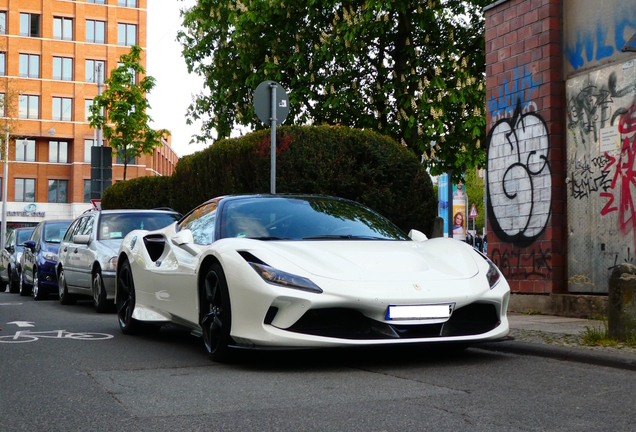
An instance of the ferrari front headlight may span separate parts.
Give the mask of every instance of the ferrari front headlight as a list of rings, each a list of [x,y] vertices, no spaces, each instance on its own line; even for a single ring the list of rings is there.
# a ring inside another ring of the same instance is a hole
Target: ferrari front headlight
[[[501,274],[498,269],[496,265],[484,254],[482,252],[476,251],[488,264],[489,268],[486,274],[487,279],[491,290],[496,286],[499,281],[501,277]]]
[[[310,280],[307,278],[282,271],[262,263],[249,262],[250,266],[258,273],[265,282],[275,285],[315,293],[321,293],[324,291]]]

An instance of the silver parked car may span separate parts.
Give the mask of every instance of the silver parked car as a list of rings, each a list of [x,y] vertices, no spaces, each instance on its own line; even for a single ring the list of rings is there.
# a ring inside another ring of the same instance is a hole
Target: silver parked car
[[[149,230],[158,230],[176,221],[182,216],[174,210],[114,210],[88,211],[73,221],[66,233],[59,248],[59,260],[57,268],[59,299],[62,304],[74,304],[78,296],[89,296],[93,298],[95,309],[99,312],[104,312],[111,308],[115,295],[115,274],[118,250],[123,239],[130,231],[138,229]]]
[[[15,228],[8,236],[5,247],[0,256],[0,291],[4,292],[8,284],[10,293],[17,293],[19,289],[20,273],[20,262],[24,247],[23,243],[29,239],[35,227]]]

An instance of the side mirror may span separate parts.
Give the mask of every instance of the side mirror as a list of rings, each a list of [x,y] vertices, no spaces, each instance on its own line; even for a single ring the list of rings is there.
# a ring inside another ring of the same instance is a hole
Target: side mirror
[[[414,241],[421,242],[428,240],[428,237],[423,233],[417,230],[413,229],[409,232],[408,236]]]
[[[74,235],[73,238],[73,242],[77,244],[88,245],[90,242],[90,236],[88,235]]]
[[[180,231],[171,238],[171,242],[175,245],[185,250],[192,255],[196,255],[199,252],[196,247],[195,249],[193,235],[191,230],[185,229]]]
[[[35,250],[35,241],[29,240],[25,242],[24,241],[23,246],[27,248],[32,252]]]

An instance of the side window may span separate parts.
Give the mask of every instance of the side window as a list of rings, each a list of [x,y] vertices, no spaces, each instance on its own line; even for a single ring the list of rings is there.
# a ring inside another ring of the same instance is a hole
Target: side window
[[[93,231],[94,219],[96,218],[88,216],[90,217],[87,217],[87,221],[81,233],[84,235],[91,235]]]
[[[193,211],[182,223],[179,228],[180,230],[184,229],[188,229],[192,231],[195,244],[206,245],[211,244],[214,240],[215,221],[216,217],[217,202],[213,202],[202,206]]]
[[[71,236],[71,240],[72,242],[74,236],[82,233],[85,226],[87,222],[88,217],[82,217],[79,222],[73,231],[72,235]]]
[[[80,219],[76,219],[76,220],[72,222],[72,223],[67,230],[67,231],[64,236],[63,241],[72,241],[72,238],[73,232],[75,228],[78,224]]]
[[[43,224],[39,224],[33,233],[31,237],[31,240],[35,241],[35,245],[36,249],[38,248],[41,242],[41,233],[43,229]]]
[[[8,238],[6,242],[6,245],[13,246],[15,245],[15,231],[12,231]]]

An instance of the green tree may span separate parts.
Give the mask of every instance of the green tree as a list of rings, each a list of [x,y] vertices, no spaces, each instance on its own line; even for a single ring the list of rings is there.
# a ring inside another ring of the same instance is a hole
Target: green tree
[[[279,82],[289,91],[290,111],[288,122],[341,125],[374,130],[390,136],[423,157],[425,164],[435,176],[454,167],[457,173],[484,162],[485,120],[485,52],[483,7],[493,0],[312,0],[301,2],[278,0],[202,0],[182,13],[185,30],[178,35],[189,71],[204,77],[208,92],[197,95],[189,108],[189,120],[203,119],[202,133],[196,139],[202,142],[228,137],[237,124],[263,129],[254,113],[251,97],[260,81],[271,79]]]
[[[157,130],[153,129],[147,124],[153,120],[146,112],[150,106],[145,96],[155,87],[155,79],[150,76],[145,76],[145,70],[140,64],[140,56],[142,49],[134,44],[128,54],[123,54],[120,58],[120,67],[111,70],[110,78],[105,80],[106,88],[101,96],[97,96],[90,108],[91,114],[89,118],[90,124],[94,129],[102,128],[105,139],[109,144],[122,158],[124,162],[124,180],[126,180],[126,172],[128,163],[143,154],[151,154],[155,147],[161,145],[161,138],[170,133],[165,129]],[[137,85],[135,78],[144,75]]]
[[[477,169],[468,169],[465,174],[466,193],[468,198],[469,212],[472,204],[475,204],[478,216],[475,220],[475,226],[477,233],[481,233],[485,222],[484,197],[485,188],[484,179],[477,175]],[[472,229],[472,220],[469,223],[469,228]]]

